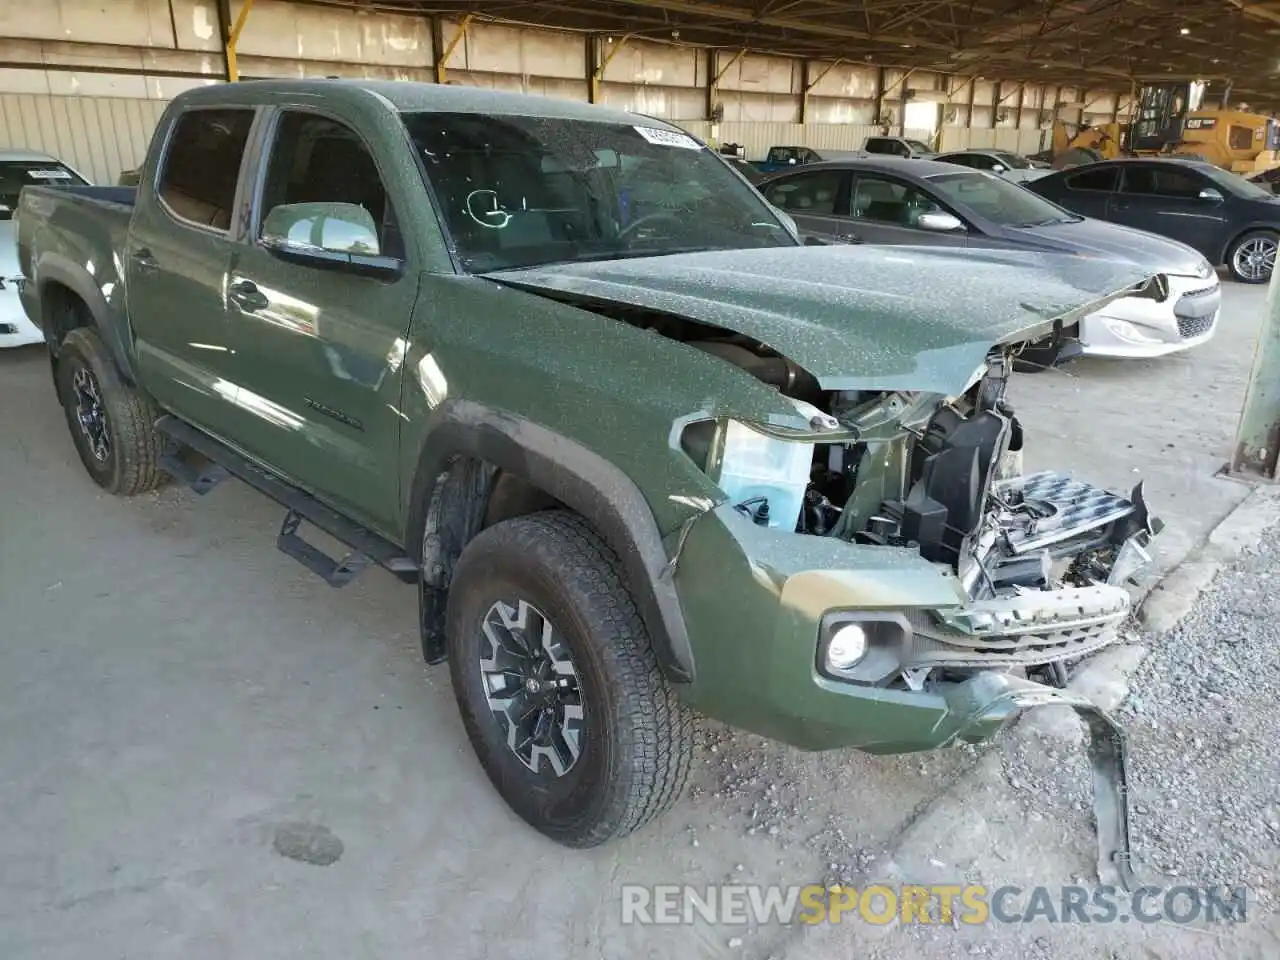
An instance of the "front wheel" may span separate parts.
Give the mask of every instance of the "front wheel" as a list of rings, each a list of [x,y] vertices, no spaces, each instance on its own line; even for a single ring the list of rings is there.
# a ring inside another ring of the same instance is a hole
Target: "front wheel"
[[[1275,267],[1277,250],[1280,245],[1280,234],[1273,231],[1261,230],[1247,233],[1233,243],[1227,254],[1227,265],[1234,279],[1244,283],[1258,284],[1268,282]]]
[[[154,424],[160,413],[150,397],[121,380],[112,357],[96,332],[90,328],[77,328],[68,333],[61,346],[55,368],[55,383],[77,451],[87,471],[97,484],[112,494],[131,496],[154,489],[167,479],[159,466],[164,443]]]
[[[534,828],[568,847],[592,847],[630,833],[664,811],[679,795],[691,766],[693,717],[679,702],[660,671],[646,629],[620,575],[618,558],[582,518],[560,509],[509,520],[484,530],[466,546],[450,584],[446,632],[453,687],[469,738],[484,769],[505,801]]]

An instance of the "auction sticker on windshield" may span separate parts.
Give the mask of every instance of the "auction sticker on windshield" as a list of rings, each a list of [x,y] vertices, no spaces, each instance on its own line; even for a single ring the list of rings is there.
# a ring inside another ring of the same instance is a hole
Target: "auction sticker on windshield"
[[[686,134],[642,126],[635,126],[634,129],[645,139],[652,144],[676,147],[687,149],[700,150],[701,146],[698,141]]]

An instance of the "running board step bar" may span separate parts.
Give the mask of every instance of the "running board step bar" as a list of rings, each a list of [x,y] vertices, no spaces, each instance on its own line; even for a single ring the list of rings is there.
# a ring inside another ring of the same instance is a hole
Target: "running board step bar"
[[[418,565],[397,546],[376,533],[344,516],[298,488],[260,467],[214,438],[179,419],[166,415],[157,420],[156,428],[173,443],[161,460],[161,467],[177,479],[187,483],[198,493],[206,493],[226,475],[235,476],[288,509],[277,540],[277,547],[334,587],[343,586],[373,564],[380,565],[405,583],[417,583]],[[351,549],[347,556],[336,560],[300,536],[297,532],[303,519]],[[202,469],[185,462],[180,455],[184,446],[210,460],[211,465]]]

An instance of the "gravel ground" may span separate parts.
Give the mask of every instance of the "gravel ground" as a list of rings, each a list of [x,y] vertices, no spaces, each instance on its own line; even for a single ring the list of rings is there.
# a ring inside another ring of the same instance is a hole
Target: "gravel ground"
[[[1141,882],[1161,887],[1249,887],[1247,922],[1053,924],[1045,922],[952,929],[946,925],[898,927],[876,939],[865,927],[853,931],[853,938],[866,957],[940,959],[968,955],[1004,960],[1051,958],[1067,960],[1200,960],[1280,957],[1280,921],[1275,910],[1280,893],[1280,711],[1280,668],[1280,548],[1275,542],[1277,527],[1219,576],[1186,619],[1162,637],[1133,637],[1151,651],[1129,683],[1132,694],[1116,714],[1128,730],[1136,867]],[[976,828],[983,831],[984,853],[958,863],[944,839],[931,854],[937,881],[959,879],[985,884],[990,891],[1003,884],[1050,887],[1056,900],[1060,885],[1096,886],[1089,774],[1078,724],[1025,724],[993,746],[989,758],[1005,775],[974,801]]]

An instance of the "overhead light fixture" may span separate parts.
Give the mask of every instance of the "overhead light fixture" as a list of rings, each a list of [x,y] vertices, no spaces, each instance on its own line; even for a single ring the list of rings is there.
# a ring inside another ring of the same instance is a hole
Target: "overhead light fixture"
[[[1179,30],[1182,35],[1189,35],[1191,31],[1188,27],[1184,27]]]

